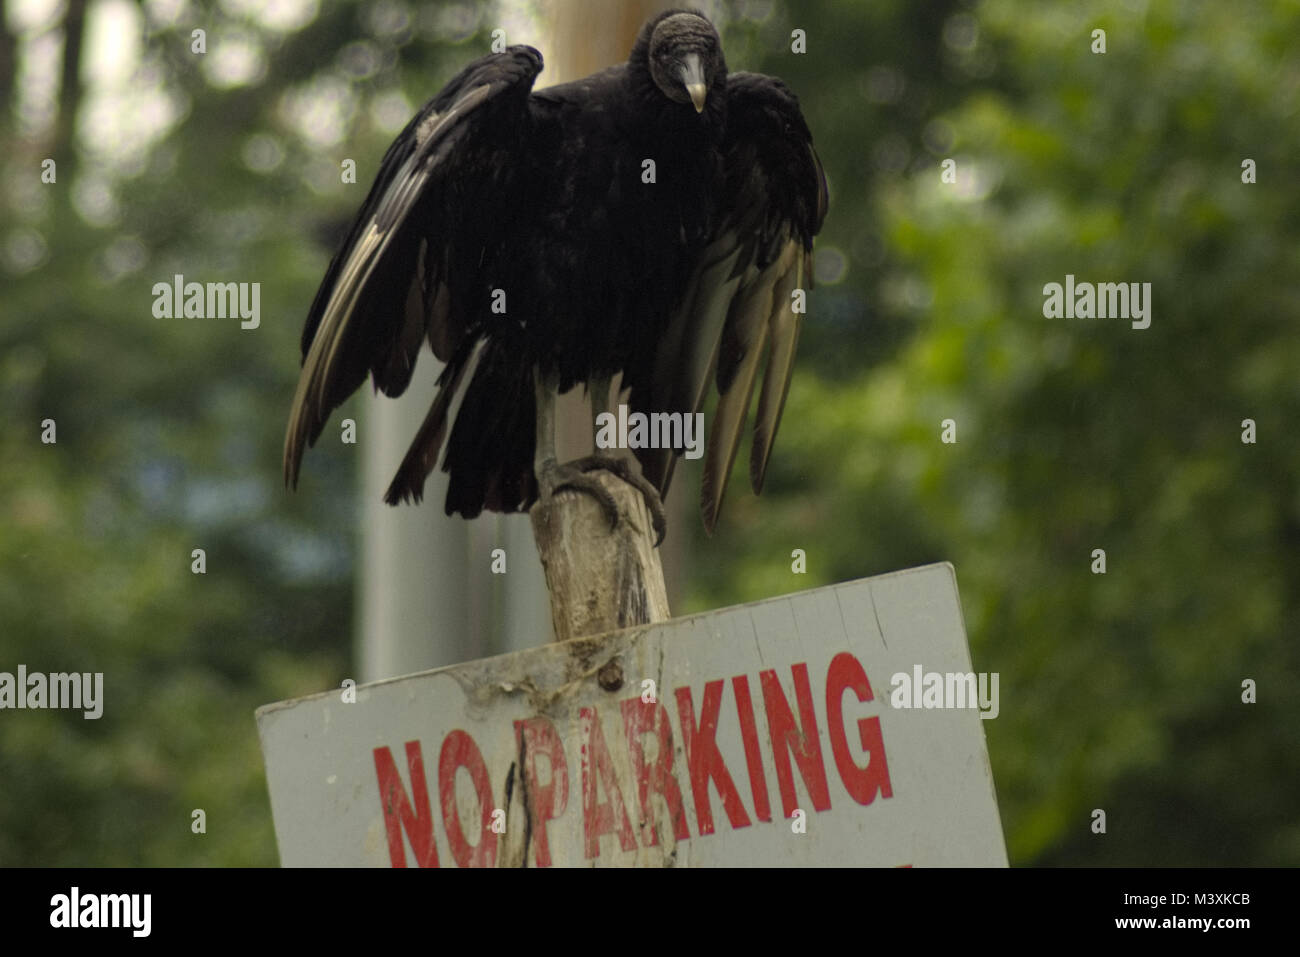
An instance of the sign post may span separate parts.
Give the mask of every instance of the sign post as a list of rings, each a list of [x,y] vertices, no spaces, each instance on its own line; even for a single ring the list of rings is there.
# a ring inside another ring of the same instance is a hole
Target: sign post
[[[987,688],[972,674],[953,568],[942,563],[590,638],[579,639],[263,707],[257,714],[281,859],[284,866],[845,866],[1005,866],[1007,862],[976,692]]]

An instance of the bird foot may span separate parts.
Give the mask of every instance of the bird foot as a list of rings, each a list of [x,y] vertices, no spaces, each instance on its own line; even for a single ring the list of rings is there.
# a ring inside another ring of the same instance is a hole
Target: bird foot
[[[537,478],[541,498],[548,499],[565,490],[571,490],[588,494],[597,500],[609,521],[611,531],[617,527],[619,519],[619,508],[612,494],[595,478],[586,474],[589,469],[579,468],[573,463],[561,465],[554,459],[546,459],[537,470]]]
[[[623,457],[596,453],[571,462],[567,465],[584,473],[602,469],[615,475],[639,491],[643,497],[651,518],[656,537],[655,548],[661,544],[666,534],[666,512],[657,489],[635,468],[630,460]]]

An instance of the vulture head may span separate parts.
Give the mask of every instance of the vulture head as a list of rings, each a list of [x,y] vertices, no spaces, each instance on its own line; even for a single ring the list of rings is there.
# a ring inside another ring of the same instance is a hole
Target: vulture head
[[[649,24],[648,64],[651,77],[660,91],[673,102],[692,105],[696,113],[703,113],[709,92],[726,76],[726,64],[722,53],[720,37],[711,22],[698,13],[678,11],[667,14]]]

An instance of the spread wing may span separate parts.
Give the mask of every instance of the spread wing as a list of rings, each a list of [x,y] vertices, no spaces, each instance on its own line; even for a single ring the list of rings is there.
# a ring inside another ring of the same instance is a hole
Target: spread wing
[[[643,411],[701,411],[710,380],[715,381],[719,397],[706,442],[701,498],[704,526],[711,533],[716,523],[727,479],[738,449],[761,365],[764,369],[756,412],[750,462],[751,487],[760,493],[789,385],[802,315],[794,310],[793,290],[812,288],[812,241],[824,219],[828,201],[826,178],[795,96],[778,78],[737,72],[727,78],[726,184],[713,238],[698,261],[686,293],[659,346],[649,388],[631,399]],[[680,450],[638,449],[644,476],[665,495]]]
[[[460,379],[473,342],[471,311],[461,308],[481,253],[484,230],[509,218],[490,215],[507,198],[519,147],[528,128],[528,95],[543,62],[533,48],[518,46],[473,61],[419,111],[386,152],[374,184],[326,274],[312,304],[302,335],[303,362],[283,448],[285,484],[296,486],[304,448],[315,443],[331,413],[371,375],[376,388],[393,397],[401,394],[410,382],[420,344],[427,338],[437,358],[448,362],[443,392],[449,398]],[[420,432],[435,457],[445,431],[449,401],[436,402]]]

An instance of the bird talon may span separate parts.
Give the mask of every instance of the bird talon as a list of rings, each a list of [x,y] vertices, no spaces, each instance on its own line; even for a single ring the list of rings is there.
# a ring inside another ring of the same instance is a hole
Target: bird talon
[[[563,465],[550,461],[542,466],[538,475],[539,488],[544,498],[552,498],[559,493],[566,490],[587,494],[595,498],[609,520],[611,531],[617,528],[620,516],[618,505],[612,494],[596,479],[570,464]]]
[[[602,469],[618,477],[641,493],[650,516],[655,534],[655,547],[659,546],[665,538],[667,522],[666,513],[658,490],[633,467],[631,461],[622,457],[596,453],[569,463],[570,467],[577,469],[585,473]]]

